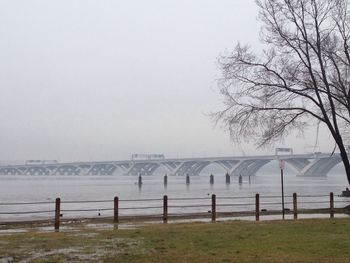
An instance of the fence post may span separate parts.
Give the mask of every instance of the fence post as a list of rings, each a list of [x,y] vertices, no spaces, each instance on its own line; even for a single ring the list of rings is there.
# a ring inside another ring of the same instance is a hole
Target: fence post
[[[168,221],[168,199],[167,195],[164,195],[163,198],[163,222],[165,225]]]
[[[216,196],[214,193],[212,196],[212,209],[211,213],[212,211],[211,218],[212,216],[211,220],[212,218],[212,223],[215,223],[216,221]]]
[[[118,197],[114,197],[114,223],[119,223],[119,199]]]
[[[60,198],[56,198],[55,207],[55,221],[54,228],[55,226],[55,231],[59,231],[60,223],[60,206],[61,202]]]
[[[293,210],[294,220],[297,220],[298,219],[298,215],[297,202],[297,193],[293,193]]]
[[[330,218],[334,218],[334,195],[332,191],[330,194]]]
[[[259,198],[259,194],[256,194],[255,201],[255,211],[256,221],[259,221],[260,213],[260,209]]]

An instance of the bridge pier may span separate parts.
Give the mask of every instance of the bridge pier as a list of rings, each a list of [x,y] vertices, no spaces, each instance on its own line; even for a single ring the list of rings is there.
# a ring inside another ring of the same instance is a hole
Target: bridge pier
[[[214,176],[212,173],[210,176],[210,184],[213,185],[214,183]]]
[[[226,173],[225,178],[225,180],[226,184],[230,184],[231,180],[229,173]]]
[[[190,177],[187,173],[186,178],[186,185],[190,185]]]
[[[141,186],[142,184],[142,178],[141,174],[139,174],[138,179],[138,185]]]
[[[164,177],[164,186],[166,187],[168,183],[168,178],[166,174]]]

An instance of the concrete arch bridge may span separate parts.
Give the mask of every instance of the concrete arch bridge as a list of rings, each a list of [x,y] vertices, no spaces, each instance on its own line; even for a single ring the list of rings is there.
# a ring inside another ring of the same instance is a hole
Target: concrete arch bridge
[[[219,165],[231,175],[254,176],[265,165],[274,160],[284,160],[285,164],[299,176],[312,177],[322,177],[327,175],[331,169],[341,162],[341,158],[339,154],[326,154],[318,153],[316,154],[294,154],[278,156],[274,155],[266,156],[243,156],[223,157],[201,158],[172,159],[150,160],[134,160],[118,161],[96,162],[86,162],[39,164],[5,165],[0,165],[0,175],[112,175],[116,174],[135,175],[152,175],[161,167],[165,168],[169,175],[183,176],[187,174],[193,176],[197,176],[208,166],[214,164]]]

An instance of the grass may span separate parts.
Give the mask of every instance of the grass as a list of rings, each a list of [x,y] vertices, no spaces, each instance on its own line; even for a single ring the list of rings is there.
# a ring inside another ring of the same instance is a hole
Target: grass
[[[137,229],[122,230],[104,229],[91,229],[82,224],[75,225],[73,229],[58,233],[52,232],[41,232],[35,229],[22,233],[0,234],[0,263],[2,258],[12,258],[14,262],[25,260],[29,262],[126,262],[350,262],[350,220],[342,219],[331,220],[327,219],[312,220],[255,222],[245,222],[237,221],[213,224],[207,223],[194,223],[145,226]]]

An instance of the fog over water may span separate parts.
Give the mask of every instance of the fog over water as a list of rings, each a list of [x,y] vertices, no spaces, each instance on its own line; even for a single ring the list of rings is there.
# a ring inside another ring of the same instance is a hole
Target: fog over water
[[[11,1],[0,0],[0,114],[1,144],[0,160],[5,161],[39,159],[66,162],[129,159],[132,153],[161,153],[171,158],[264,154],[273,154],[273,148],[257,150],[253,145],[233,146],[228,134],[220,126],[215,128],[213,122],[206,114],[222,108],[215,81],[220,75],[216,63],[217,58],[221,53],[231,50],[237,41],[248,43],[254,48],[259,49],[259,25],[255,0],[202,0],[182,1],[175,0],[163,1],[159,0],[105,1],[88,0],[62,1],[28,0]],[[298,137],[294,134],[279,144],[293,147],[299,153],[315,151],[331,152],[335,144],[326,131],[322,128],[319,143],[315,149],[315,131],[306,132],[304,136]]]
[[[331,152],[335,143],[323,126],[316,141],[316,130],[312,128],[302,135],[293,133],[278,144],[266,149],[258,149],[252,144],[234,145],[222,126],[216,126],[208,114],[223,109],[215,81],[220,77],[216,61],[219,55],[232,49],[237,42],[250,43],[253,49],[260,49],[259,34],[260,25],[257,19],[257,9],[254,0],[150,0],[146,1],[136,0],[125,1],[117,0],[62,0],[58,1],[36,0],[20,0],[16,1],[0,0],[0,164],[30,160],[57,160],[61,162],[87,161],[130,160],[131,154],[164,154],[166,158],[267,155],[274,155],[274,147],[293,147],[294,153]],[[213,193],[224,196],[280,195],[280,178],[276,162],[272,162],[260,170],[250,183],[246,177],[240,186],[236,177],[232,177],[232,184],[226,185],[224,179],[225,171],[215,166],[208,166],[198,177],[191,177],[191,184],[186,186],[184,177],[169,176],[168,187],[163,186],[164,170],[159,170],[152,176],[144,176],[142,188],[137,186],[137,177],[121,175],[109,176],[0,176],[0,202],[21,202],[54,201],[57,196],[65,200],[112,200],[116,196],[125,199],[160,198],[166,193],[170,198],[187,197],[209,197]],[[287,168],[285,176],[286,195],[296,193],[328,195],[331,191],[339,194],[348,184],[342,166],[338,165],[327,178],[298,178]],[[1,212],[38,208],[34,207],[0,207],[0,221],[20,218],[24,215],[5,216]],[[215,185],[209,186],[209,173],[215,174]],[[52,210],[52,203],[43,208]],[[110,215],[111,211],[105,211],[102,215]],[[42,215],[31,215],[36,218]]]

